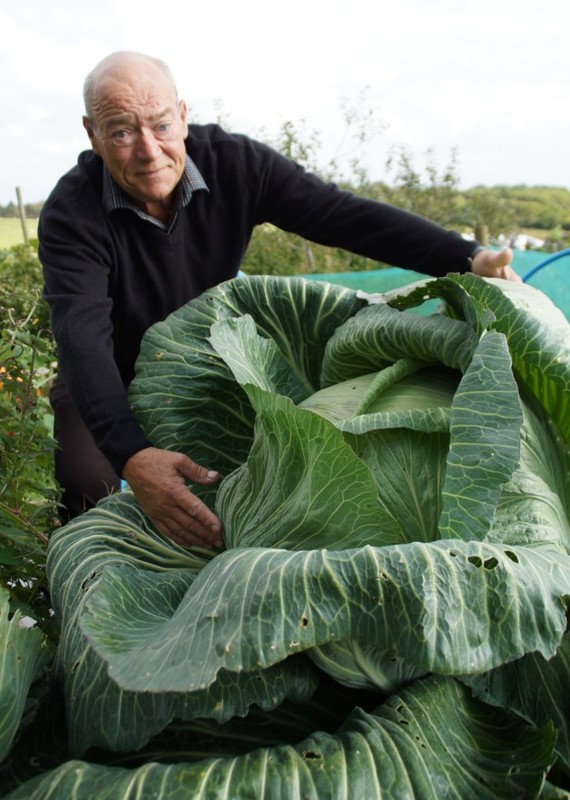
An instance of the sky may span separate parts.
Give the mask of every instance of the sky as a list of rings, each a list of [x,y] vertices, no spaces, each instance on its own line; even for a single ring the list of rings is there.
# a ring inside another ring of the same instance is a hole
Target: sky
[[[203,1],[86,0],[0,0],[0,205],[15,201],[18,186],[25,202],[41,202],[89,144],[81,123],[83,78],[98,61],[115,50],[136,50],[162,58],[170,65],[193,122],[223,121],[226,128],[260,138],[275,138],[282,122],[291,121],[307,140],[317,133],[320,167],[336,157],[345,173],[350,159],[357,158],[372,179],[391,182],[396,174],[386,166],[390,157],[404,147],[419,172],[431,160],[441,174],[455,154],[455,170],[462,189],[477,185],[518,184],[570,187],[570,17],[567,0],[480,0],[473,4],[453,0],[287,0],[223,0]],[[347,129],[345,110],[352,107],[367,115],[367,141],[357,143],[352,136],[361,129],[355,120]]]

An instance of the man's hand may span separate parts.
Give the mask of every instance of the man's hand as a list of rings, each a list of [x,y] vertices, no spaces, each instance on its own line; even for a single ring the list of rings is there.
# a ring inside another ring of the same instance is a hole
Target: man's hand
[[[472,261],[471,270],[473,273],[483,277],[499,278],[521,282],[520,276],[512,269],[511,265],[513,254],[511,248],[506,248],[501,251],[480,250],[474,257]]]
[[[142,508],[161,532],[183,546],[194,544],[209,548],[223,546],[220,521],[206,505],[185,486],[185,480],[204,485],[213,483],[219,479],[218,473],[209,471],[182,454],[150,447],[135,453],[125,464],[123,475]]]

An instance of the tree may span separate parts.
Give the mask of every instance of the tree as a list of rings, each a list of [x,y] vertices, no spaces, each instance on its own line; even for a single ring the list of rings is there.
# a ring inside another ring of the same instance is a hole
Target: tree
[[[472,229],[479,225],[487,225],[491,236],[497,236],[501,233],[512,232],[517,229],[517,225],[514,210],[503,195],[495,190],[480,186],[473,189],[463,194],[462,199],[461,217]]]
[[[456,149],[452,150],[449,163],[440,170],[432,147],[426,151],[426,162],[423,172],[416,167],[413,157],[404,145],[393,148],[387,162],[386,167],[388,173],[394,172],[394,183],[392,187],[384,187],[386,199],[393,204],[445,226],[457,226],[459,219],[459,200]]]

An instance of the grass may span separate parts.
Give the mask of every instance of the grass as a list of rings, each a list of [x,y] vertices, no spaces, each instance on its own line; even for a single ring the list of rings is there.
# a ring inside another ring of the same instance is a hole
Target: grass
[[[15,245],[24,243],[24,238],[20,218],[4,218],[0,217],[0,249],[8,248]],[[38,219],[27,219],[28,238],[32,239],[37,237],[37,231]]]

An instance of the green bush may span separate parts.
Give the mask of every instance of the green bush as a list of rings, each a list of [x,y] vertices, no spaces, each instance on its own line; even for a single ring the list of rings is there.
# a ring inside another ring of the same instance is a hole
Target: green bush
[[[53,340],[49,331],[47,306],[41,296],[41,269],[34,245],[22,245],[0,252],[0,584],[9,590],[11,611],[18,610],[36,620],[50,639],[56,635],[51,631],[52,619],[45,579],[45,557],[49,532],[57,525],[57,506],[58,494],[53,475],[53,457],[55,446],[48,392],[56,367]]]
[[[264,224],[255,229],[242,265],[243,271],[248,275],[270,275],[277,276],[304,275],[313,273],[322,274],[329,274],[341,272],[356,272],[377,269],[385,265],[341,249],[327,247],[308,242],[300,237],[283,231],[269,224]]]
[[[49,323],[49,310],[46,302],[41,295],[43,281],[41,265],[37,253],[37,240],[32,240],[31,244],[20,244],[7,249],[0,250],[0,263],[2,316],[9,308],[12,317],[20,321],[33,313],[27,323],[27,330],[44,338],[48,337]]]

